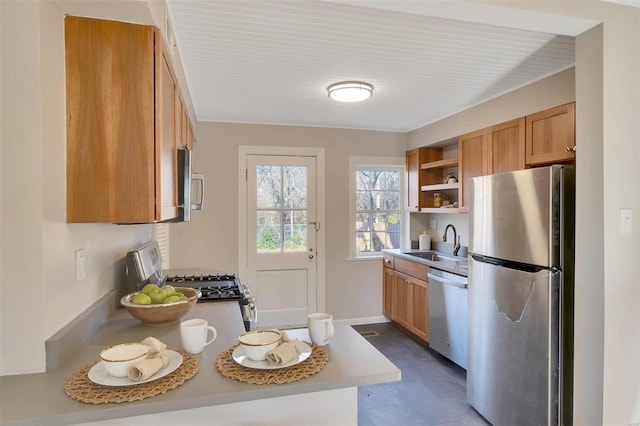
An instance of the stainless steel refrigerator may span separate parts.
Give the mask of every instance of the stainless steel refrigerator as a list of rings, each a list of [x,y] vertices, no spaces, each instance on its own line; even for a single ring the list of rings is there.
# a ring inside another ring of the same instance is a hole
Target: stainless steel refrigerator
[[[555,425],[572,423],[574,242],[575,195],[575,175],[573,166],[554,166],[545,167],[473,178],[470,189],[469,245],[469,287],[467,400],[481,415],[495,426],[508,425]]]

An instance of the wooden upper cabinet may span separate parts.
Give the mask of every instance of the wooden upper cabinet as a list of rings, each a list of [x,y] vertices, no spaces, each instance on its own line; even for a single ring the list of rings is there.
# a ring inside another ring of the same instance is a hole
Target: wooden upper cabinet
[[[407,198],[406,206],[409,211],[419,211],[420,183],[419,184],[420,169],[419,148],[414,149],[406,152],[407,187],[406,200]]]
[[[407,198],[406,206],[409,211],[416,212],[421,210],[422,208],[429,207],[428,194],[421,190],[422,186],[428,184],[429,177],[432,171],[423,169],[424,164],[438,160],[442,160],[442,149],[438,149],[422,147],[413,149],[406,152],[407,187],[406,200]],[[442,177],[438,178],[441,183]]]
[[[178,97],[177,112],[176,110],[177,115],[176,122],[179,127],[179,136],[178,143],[179,147],[185,147],[193,150],[193,133],[192,126],[188,111],[183,98],[180,96]]]
[[[65,17],[65,42],[67,109],[67,223],[149,223],[177,217],[177,165],[175,111],[177,82],[159,31],[150,26],[79,17]]]
[[[522,170],[525,168],[525,117],[517,119],[489,127],[488,132],[489,149],[488,150],[489,157],[487,174],[492,174]]]
[[[575,102],[567,104],[526,116],[526,165],[531,166],[558,162],[574,161],[576,148],[575,135]]]
[[[468,211],[469,206],[468,197],[469,187],[471,178],[488,174],[488,129],[484,129],[468,133],[459,137],[459,181],[461,186],[460,207],[460,211]]]
[[[156,176],[160,176],[156,186],[156,195],[157,205],[160,209],[159,216],[156,212],[156,220],[164,220],[173,218],[178,215],[177,176],[177,142],[180,137],[180,128],[179,123],[176,119],[178,116],[177,99],[179,99],[178,86],[171,64],[169,54],[162,40],[161,35],[157,31],[156,56],[160,67],[156,75],[156,114],[159,118],[156,122]]]

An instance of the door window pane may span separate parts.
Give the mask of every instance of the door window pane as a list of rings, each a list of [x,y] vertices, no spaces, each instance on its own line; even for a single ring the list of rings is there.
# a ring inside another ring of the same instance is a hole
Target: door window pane
[[[262,165],[258,165],[256,169],[257,183],[257,198],[256,202],[257,210],[257,253],[305,252],[308,248],[307,184],[308,176],[308,167]]]
[[[277,208],[282,205],[281,184],[282,167],[278,166],[258,165],[256,170],[257,180],[257,208]]]
[[[307,167],[284,167],[284,183],[283,187],[284,197],[284,208],[302,209],[307,207]]]
[[[307,214],[305,210],[300,210],[298,211],[285,211],[283,223],[284,227],[284,252],[307,252]]]
[[[257,249],[258,253],[271,253],[280,251],[282,242],[281,224],[282,224],[280,211],[257,211]]]

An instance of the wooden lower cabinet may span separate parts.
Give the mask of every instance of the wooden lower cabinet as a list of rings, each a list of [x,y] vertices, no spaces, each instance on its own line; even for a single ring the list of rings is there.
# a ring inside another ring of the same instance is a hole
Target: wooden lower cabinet
[[[386,317],[391,318],[393,310],[392,304],[393,300],[393,290],[395,283],[394,284],[395,277],[395,273],[393,269],[387,267],[383,267],[383,313]]]
[[[424,279],[429,268],[425,265],[417,262],[412,262],[405,259],[396,258],[394,262],[383,263],[383,313],[395,323],[406,329],[427,343],[429,339],[428,314],[428,282]],[[394,264],[402,270],[400,271],[387,267],[391,264]],[[405,272],[409,272],[420,275],[420,279]]]
[[[410,323],[410,331],[425,341],[429,342],[429,325],[428,321],[429,311],[428,312],[429,306],[428,283],[418,279],[412,278],[410,286],[411,296],[412,315]]]
[[[392,319],[400,325],[406,328],[410,328],[412,303],[411,298],[412,294],[410,284],[410,277],[395,271],[393,299],[392,306],[393,306],[392,315]]]

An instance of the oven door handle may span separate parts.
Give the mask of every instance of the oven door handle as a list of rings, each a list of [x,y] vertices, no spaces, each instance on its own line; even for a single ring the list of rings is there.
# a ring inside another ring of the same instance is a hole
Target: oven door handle
[[[257,323],[258,314],[257,311],[255,304],[256,303],[252,301],[248,303],[249,313],[249,321],[252,322]]]

